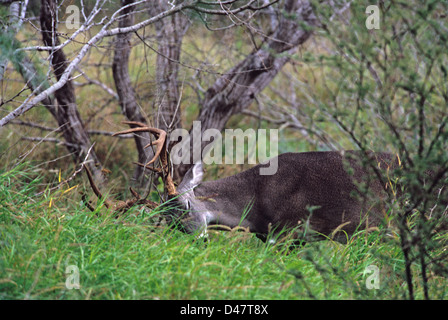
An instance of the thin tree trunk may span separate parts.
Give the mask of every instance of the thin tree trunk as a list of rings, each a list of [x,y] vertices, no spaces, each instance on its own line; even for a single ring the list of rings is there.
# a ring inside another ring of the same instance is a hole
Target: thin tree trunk
[[[175,14],[155,23],[158,45],[157,51],[156,72],[157,96],[159,100],[155,102],[157,109],[157,118],[154,126],[168,132],[168,136],[173,129],[181,127],[179,104],[180,97],[178,79],[178,71],[182,39],[189,25],[188,19],[182,14]],[[130,41],[133,34],[118,34],[115,40],[115,49],[112,69],[116,88],[122,110],[128,120],[147,123],[144,115],[140,109],[129,75],[128,65],[131,48]],[[148,133],[142,133],[134,136],[140,164],[145,163],[155,155],[151,148],[143,148],[149,141],[150,137]],[[131,6],[123,10],[123,16],[119,22],[119,28],[127,27],[133,24],[134,17],[132,13],[135,7]],[[149,8],[149,14],[155,16],[169,9],[169,5],[164,1],[154,1]],[[137,167],[133,177],[140,182],[141,187],[145,184],[144,171],[141,167]],[[121,0],[122,7],[131,4],[135,0]],[[168,150],[171,148],[168,140]]]
[[[178,77],[179,65],[182,41],[184,36],[190,25],[190,23],[186,15],[181,12],[167,17],[155,23],[157,43],[158,45],[157,49],[156,72],[157,96],[156,106],[158,109],[156,124],[158,128],[165,130],[169,134],[174,129],[182,127],[179,107],[180,91],[179,93],[180,83]],[[167,1],[159,0],[153,2],[150,7],[149,13],[154,16],[169,9],[170,5]],[[167,149],[170,150],[170,144]]]
[[[86,131],[77,108],[74,87],[70,79],[64,86],[55,92],[55,98],[57,103],[54,107],[56,110],[55,114],[59,126],[61,126],[63,135],[66,141],[68,150],[72,153],[76,162],[82,161],[92,144]],[[40,18],[43,41],[46,46],[55,46],[59,45],[56,26],[57,26],[56,14],[57,6],[55,0],[42,0]],[[65,54],[62,50],[49,51],[51,65],[56,78],[59,80],[67,67],[68,63]],[[100,163],[93,149],[89,154],[93,161],[87,164],[92,173],[94,174],[95,178],[100,184],[104,182],[104,177],[101,171]]]
[[[180,104],[181,92],[180,94],[181,81],[179,81],[179,64],[181,53],[182,40],[190,25],[188,18],[184,13],[180,12],[155,23],[157,46],[156,72],[157,96],[156,104],[157,110],[156,126],[161,129],[165,130],[168,134],[167,148],[169,152],[174,144],[169,138],[171,132],[175,129],[182,128]],[[156,15],[170,8],[167,1],[159,0],[153,2],[150,7],[149,12],[152,15]],[[179,181],[183,175],[179,174],[177,167],[174,167],[173,175],[174,181]]]
[[[136,95],[129,76],[129,58],[131,50],[131,46],[130,42],[132,35],[130,32],[125,34],[118,34],[115,39],[115,48],[113,62],[112,66],[113,76],[122,111],[128,120],[147,123],[145,116],[141,111],[136,99]],[[142,132],[134,135],[138,156],[139,163],[147,163],[154,155],[151,148],[144,149],[144,146],[148,144],[150,140],[149,133]],[[134,17],[133,12],[135,7],[131,6],[123,10],[123,16],[118,23],[120,28],[131,26],[134,21]],[[143,175],[144,169],[137,165],[134,174],[134,179],[140,181],[141,186],[145,184],[145,180]],[[134,0],[121,0],[122,6],[130,5]]]

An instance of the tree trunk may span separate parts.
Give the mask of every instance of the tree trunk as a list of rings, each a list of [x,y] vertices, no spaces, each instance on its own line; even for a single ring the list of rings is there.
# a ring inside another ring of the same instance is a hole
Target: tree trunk
[[[180,116],[180,110],[177,110],[179,99],[178,68],[182,39],[189,25],[188,19],[183,14],[175,14],[155,23],[158,45],[156,73],[157,95],[158,99],[155,103],[158,109],[156,122],[154,126],[170,133],[173,129],[181,127]],[[135,93],[129,75],[128,65],[131,48],[130,43],[132,34],[120,34],[116,36],[114,57],[112,69],[116,88],[124,115],[131,121],[147,122],[137,102]],[[150,137],[148,133],[143,133],[134,136],[138,153],[139,163],[145,163],[154,156],[151,148],[142,149],[149,141]],[[132,13],[135,7],[132,6],[123,10],[124,17],[119,21],[119,27],[126,27],[133,24],[134,17]],[[169,9],[168,3],[162,1],[154,1],[149,8],[149,14],[153,16]],[[133,176],[144,185],[145,181],[143,174],[145,170],[138,166]],[[122,7],[131,4],[135,0],[122,0]],[[168,151],[170,146],[168,141]]]
[[[156,126],[169,134],[172,130],[182,127],[179,106],[180,98],[178,73],[182,41],[185,34],[188,29],[190,24],[186,15],[182,13],[177,13],[155,23],[156,33],[158,46],[157,50],[156,73],[157,95],[156,105],[158,109]],[[160,0],[152,2],[148,13],[154,16],[169,9],[170,5],[167,1]],[[171,145],[169,143],[168,151]]]
[[[167,150],[170,151],[174,144],[169,140],[170,134],[174,129],[182,128],[180,104],[180,83],[178,77],[180,62],[182,40],[190,25],[188,18],[184,13],[176,13],[165,18],[155,23],[157,46],[156,71],[156,76],[155,80],[157,89],[155,105],[157,110],[155,126],[167,132]],[[159,0],[152,2],[148,10],[150,15],[154,16],[168,10],[171,7],[167,1]],[[179,181],[181,177],[174,167],[173,176],[174,180]]]
[[[132,37],[131,33],[125,34],[118,34],[115,39],[115,48],[113,62],[112,66],[113,76],[122,111],[128,120],[146,123],[148,122],[141,111],[136,99],[136,95],[129,76],[129,58],[131,50],[130,41]],[[142,132],[134,135],[138,156],[139,163],[147,163],[154,155],[151,148],[144,149],[144,146],[148,144],[150,140],[149,133]],[[118,23],[120,28],[131,26],[134,21],[134,17],[133,12],[135,7],[131,6],[123,10],[123,16]],[[137,165],[134,174],[134,179],[139,181],[142,187],[145,183],[144,174],[144,169]],[[130,5],[134,0],[121,0],[122,6]]]
[[[68,151],[73,155],[75,161],[79,162],[83,160],[92,144],[86,131],[77,108],[73,82],[69,80],[64,86],[55,92],[55,98],[58,104],[53,107],[57,110],[53,115],[55,115],[67,144]],[[41,29],[44,44],[47,46],[56,46],[60,44],[57,35],[56,23],[57,5],[55,0],[42,0],[40,17]],[[67,67],[68,63],[64,53],[61,48],[60,50],[50,51],[50,62],[56,77],[59,80]],[[93,174],[95,178],[100,184],[104,182],[104,177],[101,171],[101,165],[93,149],[90,151],[90,158],[94,161],[86,163]]]

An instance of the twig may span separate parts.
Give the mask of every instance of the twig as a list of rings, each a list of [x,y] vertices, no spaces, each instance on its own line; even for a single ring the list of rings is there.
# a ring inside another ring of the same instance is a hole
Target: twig
[[[114,132],[105,131],[99,130],[89,130],[87,131],[89,135],[97,135],[112,136],[116,133]],[[115,136],[113,137],[121,139],[127,139],[132,138],[135,136],[132,134],[123,134],[125,135]]]
[[[100,87],[110,95],[116,99],[117,100],[119,99],[118,94],[112,89],[105,84],[101,82],[98,80],[92,79],[83,71],[77,66],[76,69],[88,82],[86,83],[75,83],[76,85],[81,86],[92,84],[98,85]]]
[[[54,128],[45,126],[32,122],[28,122],[20,120],[15,120],[11,121],[11,124],[27,126],[30,127],[35,128],[46,131],[57,132],[61,132],[61,127],[57,128]]]
[[[28,127],[35,128],[46,131],[54,132],[58,133],[62,131],[61,128],[62,127],[56,128],[49,127],[32,122],[28,122],[20,120],[13,120],[10,124],[26,126]],[[55,138],[39,137],[22,137],[23,140],[35,141],[44,142],[51,142],[63,144],[69,146],[75,146],[74,144],[68,143]],[[89,130],[86,132],[90,135],[96,135],[113,136],[114,132],[99,130]],[[117,137],[117,138],[122,139],[128,139],[133,138],[133,134],[125,134]]]
[[[33,152],[37,146],[38,146],[44,141],[40,140],[38,140],[40,141],[36,144],[28,151],[26,153],[19,156],[20,160],[13,166],[15,167],[17,166],[25,160],[27,156]],[[63,124],[65,125],[62,125],[56,129],[48,133],[44,138],[45,139],[50,135],[58,130],[60,130],[67,124]]]
[[[68,147],[77,147],[78,145],[63,141],[59,139],[55,138],[35,137],[23,137],[20,139],[24,140],[33,141],[37,141],[38,143],[45,142],[50,142],[55,143],[60,145],[64,145]]]
[[[69,178],[61,182],[56,186],[49,189],[47,189],[38,193],[33,196],[37,197],[40,196],[45,193],[45,192],[50,191],[50,192],[57,189],[73,180],[76,176],[77,175],[83,170],[88,158],[89,158],[91,151],[93,148],[95,144],[96,143],[93,143],[88,150],[86,155],[83,161],[80,165],[80,167],[76,170],[74,172]]]

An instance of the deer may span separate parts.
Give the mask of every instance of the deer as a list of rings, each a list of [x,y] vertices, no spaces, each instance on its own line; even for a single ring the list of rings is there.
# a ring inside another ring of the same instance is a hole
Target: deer
[[[214,225],[221,226],[225,229],[242,228],[252,233],[264,241],[287,230],[294,230],[305,241],[329,238],[345,243],[356,231],[377,227],[387,218],[387,201],[390,196],[392,185],[390,175],[399,164],[401,159],[388,153],[365,151],[322,151],[280,154],[276,160],[278,164],[277,173],[270,175],[259,175],[259,169],[268,163],[262,163],[238,174],[212,181],[203,181],[204,172],[202,162],[197,162],[190,168],[176,188],[171,176],[166,144],[166,132],[139,122],[125,121],[133,128],[115,133],[114,135],[143,132],[150,132],[157,139],[144,147],[157,146],[153,158],[145,164],[135,163],[140,166],[159,173],[163,176],[168,197],[159,207],[163,214],[182,231],[202,237],[206,236],[208,227]],[[126,210],[135,205],[145,205],[153,209],[157,204],[141,198],[135,190],[131,189],[134,199],[117,202],[106,199],[105,205],[116,211]],[[104,198],[91,178],[91,174],[87,171],[92,189],[99,198]],[[161,167],[156,169],[153,164],[160,159]]]

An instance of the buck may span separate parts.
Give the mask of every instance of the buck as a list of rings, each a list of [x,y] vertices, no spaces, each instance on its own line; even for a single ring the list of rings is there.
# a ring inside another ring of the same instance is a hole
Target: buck
[[[173,221],[177,221],[181,231],[206,235],[207,226],[215,224],[231,228],[240,227],[245,228],[265,240],[270,233],[275,234],[287,229],[302,230],[298,234],[309,239],[329,237],[343,242],[357,230],[378,226],[384,220],[386,213],[387,188],[392,188],[388,175],[392,168],[397,167],[399,159],[389,154],[358,151],[287,153],[278,156],[278,171],[272,175],[259,175],[259,168],[267,164],[261,164],[241,173],[214,181],[203,181],[203,168],[201,163],[196,163],[185,175],[179,186],[175,187],[170,174],[168,158],[166,150],[166,134],[163,130],[147,127],[144,123],[132,122],[124,122],[135,127],[115,134],[115,135],[140,132],[149,132],[156,136],[157,140],[149,144],[157,147],[154,158],[146,164],[136,163],[150,170],[157,171],[163,175],[168,193],[168,200],[162,206],[164,212]],[[105,201],[106,205],[116,210],[126,209],[136,204],[142,204],[153,207],[156,205],[142,198],[131,189],[135,199],[119,202]],[[89,178],[93,188],[98,197],[103,197],[94,184],[89,173]],[[161,168],[156,168],[152,166],[160,156]]]

